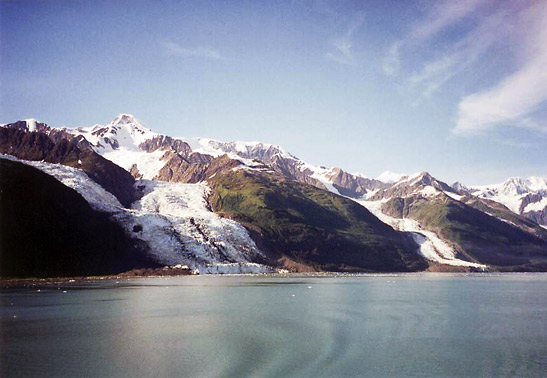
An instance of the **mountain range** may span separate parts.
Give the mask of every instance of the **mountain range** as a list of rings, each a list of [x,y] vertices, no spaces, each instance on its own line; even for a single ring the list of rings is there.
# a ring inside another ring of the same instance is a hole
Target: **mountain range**
[[[32,119],[5,124],[0,126],[0,277],[14,277],[112,274],[139,268],[153,268],[183,264],[204,273],[249,273],[285,271],[395,272],[422,271],[547,271],[547,179],[538,177],[511,178],[500,184],[477,187],[466,186],[457,182],[450,185],[423,171],[409,176],[387,172],[374,179],[335,168],[311,165],[275,145],[257,142],[224,142],[203,138],[180,138],[155,133],[129,114],[121,114],[108,124],[74,128],[55,128]]]

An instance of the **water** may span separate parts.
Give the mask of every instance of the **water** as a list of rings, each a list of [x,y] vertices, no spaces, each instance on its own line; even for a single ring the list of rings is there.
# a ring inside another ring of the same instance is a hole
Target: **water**
[[[28,289],[4,289],[0,294],[1,376],[72,377],[90,376],[95,377],[292,377],[415,376],[419,377],[506,376],[544,376],[547,371],[547,274],[469,275],[432,274],[409,274],[350,277],[182,277],[123,281],[107,280]]]

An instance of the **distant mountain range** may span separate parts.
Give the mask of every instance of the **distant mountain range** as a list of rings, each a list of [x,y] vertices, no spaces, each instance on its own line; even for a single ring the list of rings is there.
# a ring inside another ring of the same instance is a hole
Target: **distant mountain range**
[[[223,142],[202,138],[178,138],[155,133],[129,114],[121,114],[108,124],[71,129],[51,127],[35,120],[18,121],[0,126],[0,217],[1,248],[0,275],[4,277],[107,274],[133,269],[183,264],[204,273],[272,272],[281,270],[367,272],[438,270],[449,271],[547,271],[547,179],[535,177],[527,179],[511,178],[501,184],[481,187],[467,187],[459,183],[449,185],[424,172],[408,176],[387,172],[374,179],[332,168],[312,166],[275,145],[257,142]]]

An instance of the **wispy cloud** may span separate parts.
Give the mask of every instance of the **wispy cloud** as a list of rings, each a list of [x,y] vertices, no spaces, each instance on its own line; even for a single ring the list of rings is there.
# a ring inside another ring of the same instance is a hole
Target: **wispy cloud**
[[[353,50],[352,38],[354,34],[362,25],[364,21],[364,14],[360,14],[348,23],[345,33],[341,36],[330,41],[331,50],[325,54],[325,58],[345,65],[356,65],[357,63]]]
[[[432,7],[428,10],[423,18],[413,24],[409,33],[403,38],[393,43],[387,52],[382,64],[382,68],[385,74],[391,76],[395,75],[400,71],[402,62],[401,54],[403,49],[412,49],[422,44],[445,29],[472,15],[478,9],[492,0],[461,0],[457,1],[449,0],[445,0],[434,3]],[[456,57],[440,57],[437,61],[431,62],[424,67],[423,72],[419,74],[410,81],[414,82],[425,80],[431,75],[439,74],[452,66],[449,62],[449,60],[456,62]],[[445,78],[428,85],[427,92],[432,92],[444,82],[450,78],[445,74],[440,76]]]
[[[523,48],[518,58],[521,63],[520,67],[514,72],[501,79],[497,84],[485,90],[465,96],[461,100],[458,106],[458,117],[453,132],[457,134],[476,134],[498,126],[510,126],[521,127],[544,132],[544,127],[530,117],[539,105],[547,101],[547,2],[538,2],[519,14],[520,27],[523,31],[521,43]]]
[[[165,52],[168,56],[191,56],[204,58],[208,59],[219,60],[227,60],[227,58],[222,55],[217,51],[210,48],[201,46],[197,47],[189,48],[183,47],[175,42],[167,41],[168,42],[161,42]]]
[[[392,76],[397,75],[400,69],[401,64],[400,57],[401,42],[399,41],[394,43],[393,43],[384,59],[382,66],[382,69],[386,75]]]
[[[406,35],[392,44],[386,52],[381,68],[386,75],[399,76],[404,89],[419,95],[414,97],[418,103],[434,94],[459,75],[473,72],[488,54],[493,54],[500,51],[515,62],[517,68],[501,77],[491,86],[463,96],[457,104],[457,116],[453,133],[459,135],[477,134],[500,126],[526,129],[542,135],[547,134],[547,119],[537,119],[537,112],[547,100],[547,3],[543,1],[444,0],[433,4],[421,19],[413,23]],[[460,38],[455,40],[446,36],[453,35],[450,30],[457,30]],[[420,57],[418,61],[405,61],[405,57]]]
[[[487,50],[500,41],[508,37],[512,29],[510,19],[513,13],[506,9],[502,9],[488,16],[484,16],[479,24],[458,41],[448,47],[434,58],[425,62],[421,70],[413,74],[409,78],[410,84],[419,90],[426,99],[439,89],[456,75],[467,69],[481,57]]]
[[[493,1],[491,0],[445,0],[433,3],[426,16],[421,20],[415,23],[410,34],[410,38],[414,40],[423,41],[432,37],[441,31],[450,26],[473,14],[481,7]]]

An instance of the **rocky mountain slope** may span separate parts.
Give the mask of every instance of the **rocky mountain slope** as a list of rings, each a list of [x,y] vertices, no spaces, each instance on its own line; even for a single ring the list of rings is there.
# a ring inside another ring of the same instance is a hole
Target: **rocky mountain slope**
[[[256,142],[223,142],[202,138],[175,138],[153,132],[129,114],[121,114],[108,124],[71,129],[50,127],[35,120],[21,121],[0,126],[0,158],[17,160],[40,169],[76,191],[97,211],[104,213],[123,230],[128,245],[136,245],[153,264],[166,265],[185,264],[204,272],[265,272],[273,269],[357,271],[408,271],[447,267],[452,269],[547,270],[547,230],[543,229],[544,193],[541,181],[528,180],[526,190],[515,190],[519,200],[519,209],[506,207],[501,199],[510,195],[499,186],[484,188],[467,188],[460,184],[450,186],[425,172],[409,176],[385,172],[378,180],[348,173],[340,169],[313,166],[286,152],[279,146]]]
[[[15,128],[7,127],[0,128],[0,153],[12,155],[25,160],[43,161],[51,163],[56,163],[80,169],[84,172],[93,180],[117,197],[123,205],[127,206],[135,200],[138,196],[134,186],[135,181],[131,174],[89,148],[77,138],[67,135],[67,139],[61,138],[55,143],[46,133],[36,131],[32,132],[25,131],[15,124]]]
[[[274,174],[259,174],[242,170],[223,175],[218,175],[210,181],[213,187],[210,202],[214,210],[222,215],[236,220],[252,231],[258,244],[270,252],[270,257],[302,269],[341,271],[411,271],[424,269],[428,267],[416,251],[416,246],[411,237],[397,231],[380,221],[364,208],[354,201],[307,184],[296,183]]]
[[[108,213],[96,210],[79,194],[50,175],[28,165],[6,159],[0,159],[0,236],[0,277],[46,277],[65,275],[71,276],[111,274],[137,268],[160,266],[149,257],[147,244],[126,237],[121,226],[110,218]]]

